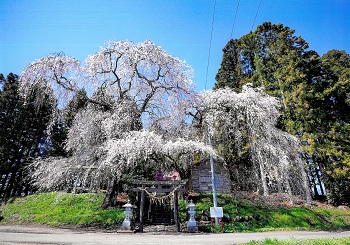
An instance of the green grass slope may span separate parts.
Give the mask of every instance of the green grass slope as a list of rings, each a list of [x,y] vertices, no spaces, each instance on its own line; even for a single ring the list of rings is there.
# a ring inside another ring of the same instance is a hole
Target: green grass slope
[[[282,207],[263,205],[259,202],[250,202],[246,200],[237,200],[232,198],[232,195],[218,195],[218,206],[223,207],[224,215],[233,219],[238,216],[245,217],[253,216],[258,218],[247,221],[233,222],[225,222],[225,232],[244,232],[265,231],[288,230],[331,230],[350,229],[350,210],[348,209],[343,210],[334,207],[330,207],[326,209],[317,207]],[[212,199],[211,195],[201,195],[196,202],[197,217],[200,217],[202,210],[209,210],[212,205]],[[180,210],[186,210],[186,202],[180,202]],[[205,226],[203,230],[209,230],[211,226]]]
[[[89,193],[81,194],[73,194],[57,192],[53,192],[49,193],[42,193],[20,198],[15,198],[10,200],[5,203],[0,203],[0,207],[3,211],[3,219],[0,224],[5,223],[21,224],[26,223],[46,224],[55,226],[71,224],[72,225],[90,225],[94,224],[99,225],[111,225],[123,220],[124,215],[122,210],[102,210],[100,209],[104,196],[100,194],[93,194]]]
[[[43,224],[57,226],[63,225],[110,226],[120,223],[124,218],[123,209],[116,209],[104,210],[100,209],[104,196],[103,194],[93,194],[89,193],[81,194],[73,194],[57,192],[30,195],[26,197],[16,198],[0,203],[0,207],[3,211],[3,218],[0,224],[24,224],[28,223]],[[233,219],[237,216],[245,217],[253,216],[258,218],[246,221],[234,222],[225,222],[225,232],[267,231],[278,230],[327,230],[350,229],[350,213],[349,209],[328,208],[326,209],[311,207],[284,207],[268,206],[250,202],[235,199],[230,195],[219,195],[219,206],[223,207],[225,216],[229,216]],[[212,205],[211,195],[201,195],[195,200],[197,213],[196,217],[200,218],[203,210],[209,210]],[[184,228],[187,217],[187,204],[185,200],[181,200],[179,209],[180,211],[180,218],[184,223]],[[202,231],[210,231],[210,225],[199,222],[198,223]]]

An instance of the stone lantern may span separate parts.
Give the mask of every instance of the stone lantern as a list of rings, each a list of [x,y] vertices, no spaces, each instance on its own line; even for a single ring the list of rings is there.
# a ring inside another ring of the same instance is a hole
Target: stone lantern
[[[130,216],[132,212],[132,208],[134,208],[134,205],[130,204],[128,200],[128,203],[122,206],[124,209],[125,207],[124,215],[125,213],[125,218],[122,224],[122,225],[121,229],[124,230],[131,230],[131,223]]]
[[[190,218],[187,225],[188,231],[189,232],[194,232],[198,231],[198,228],[196,223],[195,216],[194,218],[196,212],[195,209],[196,206],[192,201],[191,199],[190,202],[187,207],[189,209],[188,213],[190,214]]]

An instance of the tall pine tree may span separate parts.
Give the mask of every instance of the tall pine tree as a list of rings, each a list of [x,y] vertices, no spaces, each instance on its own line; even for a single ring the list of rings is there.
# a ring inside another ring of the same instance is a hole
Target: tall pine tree
[[[215,88],[230,87],[239,92],[243,85],[249,82],[257,86],[263,86],[267,93],[280,99],[282,112],[279,127],[288,132],[301,137],[305,153],[304,157],[309,164],[311,184],[316,197],[325,194],[320,178],[325,182],[328,193],[329,200],[336,204],[343,203],[350,203],[347,188],[335,187],[347,185],[349,175],[349,115],[349,57],[345,52],[333,50],[321,57],[314,51],[308,49],[308,43],[300,37],[294,35],[295,31],[281,24],[277,25],[267,22],[261,25],[254,31],[238,39],[230,40],[223,50],[223,58],[220,69],[217,74]],[[232,149],[233,155],[229,157],[237,159],[237,154]]]
[[[33,87],[30,95],[26,101],[19,95],[18,90],[19,81],[17,75],[10,73],[6,79],[1,75],[3,86],[0,92],[0,175],[1,177],[0,198],[7,198],[23,194],[27,194],[30,190],[30,186],[25,178],[27,174],[25,167],[33,157],[37,157],[40,153],[40,143],[45,135],[45,131],[49,121],[54,103],[48,95],[46,103],[43,103],[39,108],[34,106],[36,102],[36,94],[42,92],[39,88]]]

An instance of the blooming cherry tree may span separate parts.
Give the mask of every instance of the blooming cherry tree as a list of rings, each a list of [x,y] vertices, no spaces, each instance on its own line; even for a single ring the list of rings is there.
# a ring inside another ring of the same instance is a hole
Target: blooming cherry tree
[[[36,84],[40,86],[49,85],[54,91],[61,104],[65,105],[71,96],[79,92],[83,88],[87,91],[92,93],[98,89],[102,88],[110,94],[114,96],[115,100],[122,100],[126,99],[134,101],[137,105],[140,115],[143,114],[144,122],[148,119],[152,120],[171,115],[174,111],[168,110],[169,106],[180,107],[186,101],[190,100],[194,93],[194,87],[191,78],[193,75],[193,69],[187,65],[185,61],[173,57],[160,47],[148,40],[138,44],[128,41],[110,41],[106,42],[106,47],[101,47],[99,52],[88,56],[83,66],[76,58],[66,56],[62,53],[47,56],[33,62],[25,68],[21,75],[21,90],[24,95],[28,92],[29,85]],[[108,109],[110,105],[89,98],[90,102],[103,105]]]
[[[29,92],[28,88],[32,83],[40,86],[49,85],[56,95],[60,105],[66,104],[71,96],[78,93],[84,88],[91,96],[86,98],[89,103],[87,107],[77,113],[68,134],[66,149],[71,155],[67,158],[58,158],[38,159],[30,167],[35,170],[32,176],[37,186],[42,189],[58,189],[72,185],[94,189],[98,189],[102,186],[108,186],[107,192],[112,193],[118,180],[126,170],[145,163],[161,166],[165,168],[175,166],[185,170],[188,166],[186,159],[193,157],[193,152],[202,152],[215,154],[212,148],[199,141],[185,139],[176,134],[166,137],[151,130],[156,125],[165,128],[175,128],[173,122],[184,121],[187,106],[196,95],[191,78],[193,74],[193,69],[183,61],[173,57],[161,48],[148,40],[142,43],[137,44],[127,41],[116,42],[110,41],[96,53],[88,57],[83,65],[74,58],[59,54],[51,55],[35,61],[24,70],[21,76],[21,91],[24,96]]]
[[[24,96],[30,92],[30,87],[34,84],[54,91],[61,106],[67,103],[70,97],[85,89],[91,96],[85,95],[89,105],[77,113],[68,134],[66,149],[70,154],[68,158],[58,158],[38,159],[29,167],[35,170],[32,176],[40,189],[59,189],[69,186],[81,186],[95,190],[108,185],[107,197],[111,197],[119,178],[129,169],[136,168],[142,164],[148,164],[161,167],[186,169],[193,158],[194,153],[210,154],[219,157],[214,149],[201,141],[186,123],[186,116],[191,115],[208,126],[212,135],[219,129],[230,136],[237,149],[244,147],[247,138],[253,166],[252,175],[259,176],[260,182],[256,185],[261,186],[264,194],[268,195],[272,185],[278,184],[279,191],[285,191],[291,196],[299,191],[310,201],[306,174],[303,163],[298,154],[300,147],[296,138],[276,128],[276,124],[280,115],[279,110],[279,102],[274,98],[263,93],[261,89],[245,86],[240,94],[228,89],[207,91],[199,95],[194,92],[192,80],[193,70],[185,62],[173,57],[161,48],[148,40],[138,44],[127,41],[110,41],[96,53],[89,56],[83,65],[74,58],[65,56],[61,53],[48,56],[33,62],[21,74],[21,91]],[[298,179],[292,183],[291,178]]]
[[[257,185],[262,187],[262,191],[264,195],[269,195],[269,191],[273,185],[278,185],[278,191],[285,191],[292,197],[293,194],[302,194],[307,201],[311,201],[307,175],[305,171],[304,161],[301,158],[301,149],[299,140],[295,137],[281,130],[276,127],[280,114],[279,110],[280,106],[279,101],[263,92],[261,88],[254,88],[249,85],[244,86],[241,93],[237,93],[228,88],[211,91],[207,91],[202,94],[201,107],[204,122],[208,124],[212,134],[218,129],[231,136],[230,140],[233,141],[237,149],[248,148],[250,152],[251,160],[254,168],[250,171],[250,175],[259,176],[261,182]],[[245,144],[247,137],[249,144]]]
[[[57,98],[62,102],[67,103],[72,96],[79,91],[79,84],[81,72],[81,65],[77,58],[65,56],[62,52],[49,55],[40,59],[36,60],[27,66],[22,73],[20,79],[21,82],[20,87],[20,91],[25,98],[30,92],[30,90],[33,85],[46,89],[46,94],[52,94],[49,92],[53,91]],[[44,95],[39,98],[44,99]]]

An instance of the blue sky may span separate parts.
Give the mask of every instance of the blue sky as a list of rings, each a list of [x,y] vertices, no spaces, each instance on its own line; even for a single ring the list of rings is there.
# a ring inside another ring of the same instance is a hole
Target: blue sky
[[[149,39],[166,50],[175,57],[185,60],[194,68],[195,74],[194,80],[197,90],[211,89],[215,82],[215,76],[220,65],[222,57],[222,49],[229,40],[236,11],[238,0],[216,0],[216,8],[210,59],[207,79],[207,66],[214,0],[56,0],[0,0],[0,73],[6,75],[10,72],[18,74],[32,61],[51,53],[63,51],[66,55],[75,57],[83,62],[88,55],[97,52],[106,40],[125,40],[140,42]],[[241,0],[240,2],[232,38],[238,38],[248,33],[258,25],[266,21],[274,23],[281,23],[293,29],[309,43],[310,47],[321,55],[332,49],[340,49],[350,53],[350,0],[262,0],[254,27],[253,24],[260,0]]]

